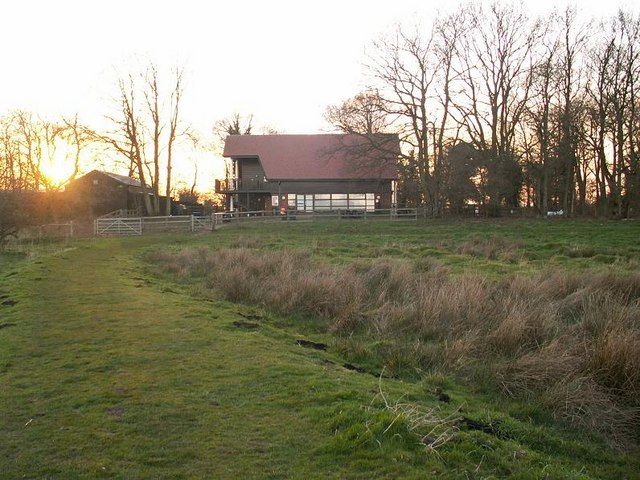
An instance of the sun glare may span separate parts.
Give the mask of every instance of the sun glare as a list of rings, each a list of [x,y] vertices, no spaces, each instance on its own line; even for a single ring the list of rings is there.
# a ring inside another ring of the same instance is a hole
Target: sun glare
[[[42,173],[48,182],[55,187],[60,187],[68,180],[73,173],[74,165],[72,157],[66,150],[65,146],[62,145],[57,147],[55,154],[50,158],[43,160],[43,164],[41,166]]]

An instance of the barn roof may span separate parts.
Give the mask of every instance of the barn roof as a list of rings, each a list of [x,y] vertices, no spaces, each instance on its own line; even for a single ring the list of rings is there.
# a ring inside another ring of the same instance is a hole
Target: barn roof
[[[123,184],[131,186],[140,187],[141,185],[140,181],[124,175],[116,174],[111,172],[96,170],[95,171],[108,176]]]
[[[348,180],[397,179],[397,159],[400,152],[398,136],[390,134],[362,135],[354,134],[315,134],[313,135],[231,135],[226,139],[223,156],[235,158],[258,157],[268,180]]]

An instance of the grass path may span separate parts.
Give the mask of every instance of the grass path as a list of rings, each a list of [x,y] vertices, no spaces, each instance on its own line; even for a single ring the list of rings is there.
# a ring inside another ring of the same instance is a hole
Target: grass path
[[[5,329],[15,341],[3,355],[2,423],[3,440],[2,455],[5,478],[27,476],[133,478],[165,476],[175,478],[199,477],[237,477],[260,471],[263,477],[278,478],[306,468],[311,460],[307,454],[318,438],[312,422],[297,413],[310,383],[322,380],[322,368],[297,361],[299,368],[290,366],[299,353],[261,335],[233,331],[225,325],[231,312],[219,311],[216,319],[211,305],[200,305],[178,294],[163,292],[131,276],[136,267],[128,256],[120,254],[117,240],[99,248],[80,248],[26,267],[19,281],[18,305],[12,307],[17,326]]]
[[[545,430],[531,430],[529,444],[492,438],[480,432],[468,432],[441,457],[426,454],[421,446],[407,443],[406,432],[380,431],[392,418],[384,412],[367,417],[362,411],[376,395],[378,379],[327,363],[328,354],[297,347],[294,334],[266,324],[257,331],[245,331],[232,326],[243,307],[221,302],[197,302],[181,287],[141,273],[140,251],[154,239],[112,240],[79,243],[68,250],[0,267],[0,294],[18,303],[0,308],[0,368],[0,478],[176,478],[425,478],[426,474],[454,478],[515,475],[521,478],[538,478],[541,471],[556,473],[552,478],[588,478],[582,467],[585,457],[624,471],[629,461],[598,452],[598,447],[578,447],[576,457],[559,460],[574,443],[558,439],[559,450],[552,453],[547,445],[532,447]],[[384,382],[391,395],[425,396],[419,386]],[[517,462],[504,452],[524,452]]]

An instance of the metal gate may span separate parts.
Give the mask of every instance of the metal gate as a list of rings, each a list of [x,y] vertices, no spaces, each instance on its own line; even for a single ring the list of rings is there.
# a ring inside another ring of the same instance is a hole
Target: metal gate
[[[213,222],[211,216],[192,216],[192,222],[191,231],[196,231],[211,230],[213,229]]]
[[[119,236],[142,235],[142,218],[99,218],[95,220],[95,236]]]

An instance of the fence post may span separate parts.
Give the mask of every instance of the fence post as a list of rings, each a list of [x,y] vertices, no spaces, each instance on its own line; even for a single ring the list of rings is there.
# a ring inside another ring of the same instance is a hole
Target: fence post
[[[74,236],[74,223],[72,219],[69,223],[69,236],[72,237]]]
[[[195,229],[195,218],[193,214],[191,216],[191,232],[193,233]]]

